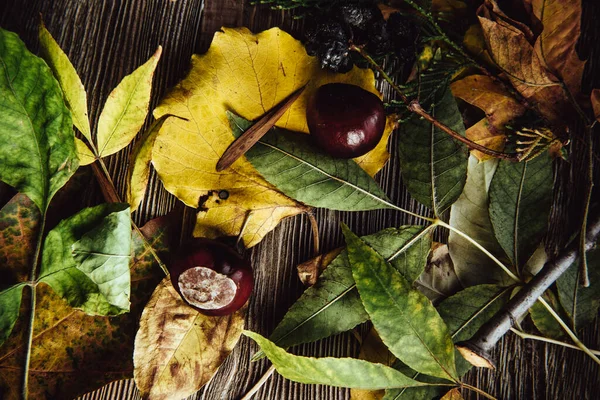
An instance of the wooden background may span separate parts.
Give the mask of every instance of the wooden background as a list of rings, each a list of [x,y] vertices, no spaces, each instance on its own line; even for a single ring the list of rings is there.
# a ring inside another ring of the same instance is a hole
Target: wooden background
[[[68,55],[79,73],[88,92],[92,127],[97,120],[101,106],[110,92],[122,78],[144,62],[160,43],[165,49],[154,80],[152,109],[167,91],[186,74],[191,54],[203,52],[208,48],[214,32],[221,26],[247,26],[256,32],[276,25],[300,38],[303,20],[293,19],[289,13],[271,10],[263,6],[252,6],[240,0],[0,0],[0,26],[18,33],[32,51],[37,52],[37,26],[41,12],[49,30]],[[580,352],[546,344],[525,342],[510,333],[496,349],[499,371],[473,370],[466,380],[500,399],[596,399],[600,397],[600,368]],[[310,258],[313,246],[307,217],[299,216],[285,221],[251,252],[257,283],[249,308],[247,328],[268,336],[303,289],[295,270],[297,264]],[[248,361],[257,348],[249,339],[244,337],[211,382],[193,398],[198,399],[238,399],[249,390],[270,365],[264,360],[255,364]],[[584,156],[575,156],[570,164],[562,162],[556,168],[557,190],[552,233],[548,241],[549,249],[558,248],[575,226],[581,207]],[[417,222],[394,211],[379,211],[349,214],[320,210],[316,214],[321,232],[322,249],[327,250],[342,244],[339,221],[347,222],[358,234],[373,233],[385,227]],[[350,390],[289,382],[275,374],[257,395],[255,399],[328,400],[350,398]],[[580,53],[589,58],[584,87],[600,87],[599,65],[600,59],[600,3],[596,0],[584,1],[583,37],[580,43]],[[358,344],[351,334],[342,335],[299,347],[296,354],[318,356],[358,356]],[[175,206],[177,200],[166,192],[153,173],[149,193],[134,219],[140,224],[156,216],[163,215]],[[393,157],[389,164],[377,178],[394,203],[419,212],[427,212],[408,197],[400,178],[397,160]],[[122,381],[107,386],[84,397],[88,399],[127,399],[140,397],[131,381]],[[109,159],[109,170],[122,194],[129,149]],[[600,348],[600,331],[596,325],[582,333],[583,341],[593,348]],[[98,197],[100,192],[92,181],[89,194]],[[186,224],[182,236],[189,235],[191,224]],[[576,153],[582,149],[577,141],[573,146]],[[186,212],[187,219],[193,218],[193,209]],[[478,397],[471,393],[462,393],[469,399]],[[395,152],[394,139],[390,148]]]

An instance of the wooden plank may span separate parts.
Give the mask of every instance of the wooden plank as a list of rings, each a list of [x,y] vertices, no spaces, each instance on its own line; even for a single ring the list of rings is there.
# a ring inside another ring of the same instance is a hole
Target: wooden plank
[[[106,97],[121,78],[148,58],[159,43],[164,46],[164,52],[155,77],[152,106],[177,82],[185,75],[191,54],[207,49],[214,32],[224,25],[246,25],[256,32],[276,25],[300,38],[303,22],[292,18],[288,13],[251,6],[241,0],[105,0],[1,0],[0,5],[0,26],[18,32],[32,50],[37,49],[36,30],[39,12],[43,14],[48,28],[70,57],[82,77],[89,94],[92,121],[96,121]],[[538,343],[525,342],[510,334],[495,350],[501,369],[495,372],[480,370],[468,374],[467,382],[491,393],[499,399],[595,399],[600,389],[600,368],[580,352]],[[295,273],[295,265],[311,257],[312,241],[307,217],[299,216],[285,221],[251,252],[257,276],[257,286],[250,304],[247,325],[249,329],[268,335],[303,289]],[[251,364],[249,360],[256,348],[252,342],[244,337],[214,379],[192,399],[237,399],[249,390],[269,366],[266,360]],[[340,221],[347,223],[359,234],[371,233],[385,227],[416,223],[414,219],[392,211],[377,211],[353,214],[318,210],[316,216],[319,222],[323,250],[334,248],[343,242],[338,226]],[[557,189],[561,195],[557,198],[551,242],[560,245],[574,224],[585,163],[575,158],[571,164],[561,163],[557,171]],[[328,400],[349,398],[349,390],[288,382],[275,374],[257,395],[255,399]],[[595,15],[599,15],[600,5],[587,0],[581,47],[587,50],[590,60],[585,86],[600,87],[600,74],[589,72],[598,70],[600,57],[600,33]],[[358,345],[352,334],[344,334],[315,343],[299,346],[297,354],[316,356],[358,356]],[[397,158],[393,157],[377,178],[394,203],[421,213],[426,211],[410,198],[402,185]],[[149,193],[134,218],[140,224],[173,208],[176,200],[163,189],[155,174],[152,174]],[[120,381],[83,397],[87,399],[133,399],[139,396],[132,381]],[[124,187],[125,170],[129,149],[109,159],[109,169],[122,193]],[[596,325],[585,331],[581,338],[591,346],[600,347],[600,331]],[[96,185],[90,182],[89,197],[98,202],[100,194]],[[475,399],[473,393],[466,393],[464,398]],[[576,150],[582,150],[580,142],[574,142]],[[390,147],[395,148],[395,136]],[[383,87],[386,96],[392,95]]]

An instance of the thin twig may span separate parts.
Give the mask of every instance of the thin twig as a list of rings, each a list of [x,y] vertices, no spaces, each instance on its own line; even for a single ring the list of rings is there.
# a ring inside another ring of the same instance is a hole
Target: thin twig
[[[275,367],[272,365],[259,380],[241,400],[249,400],[256,394],[275,371]]]
[[[370,63],[373,68],[379,72],[406,105],[409,111],[423,118],[435,126],[455,139],[463,143],[472,150],[476,150],[496,158],[512,161],[520,161],[520,157],[518,153],[505,153],[490,149],[475,142],[465,137],[446,125],[437,120],[423,109],[418,100],[409,100],[402,90],[374,59],[361,48],[355,45],[351,45],[350,49],[360,54],[364,59]]]
[[[532,334],[513,328],[510,328],[511,332],[515,333],[515,334],[523,339],[528,339],[545,342],[547,343],[554,344],[564,347],[581,351],[581,348],[575,345],[557,340],[545,337]],[[594,350],[590,349],[590,352],[596,355],[600,355],[600,350]]]
[[[582,220],[580,234],[580,267],[579,276],[580,284],[584,287],[589,287],[590,285],[587,261],[587,255],[585,249],[586,244],[585,241],[587,229],[587,224],[593,187],[594,186],[593,175],[593,169],[594,165],[593,156],[593,144],[590,126],[585,129],[588,153],[587,156],[588,167],[586,173],[586,190],[584,210]]]
[[[313,213],[313,210],[308,210],[310,211],[306,212],[308,218],[311,225],[313,238],[313,253],[314,257],[318,257],[320,253],[320,249],[319,230],[318,223]],[[319,264],[323,261],[321,260]]]

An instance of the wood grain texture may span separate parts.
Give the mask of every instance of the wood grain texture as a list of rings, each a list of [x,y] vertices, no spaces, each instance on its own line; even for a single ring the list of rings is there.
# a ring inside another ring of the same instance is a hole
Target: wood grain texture
[[[293,19],[289,13],[252,6],[240,0],[0,0],[0,26],[18,33],[32,51],[37,52],[37,24],[41,13],[49,30],[69,56],[80,74],[89,95],[90,117],[94,127],[105,99],[120,80],[148,58],[160,43],[165,48],[155,76],[151,108],[187,71],[191,54],[208,48],[214,32],[222,25],[232,26],[245,25],[255,31],[278,26],[298,37],[302,31],[302,20]],[[600,368],[580,352],[538,343],[526,342],[509,334],[496,348],[499,371],[476,370],[468,374],[467,381],[501,399],[596,399],[600,390]],[[311,230],[306,216],[299,216],[285,221],[251,252],[256,272],[257,286],[250,304],[246,327],[267,336],[303,290],[294,267],[312,256]],[[206,400],[221,399],[238,399],[251,388],[269,366],[266,360],[250,364],[250,357],[258,349],[253,342],[244,337],[215,377],[193,398]],[[574,156],[571,163],[559,163],[556,169],[556,199],[552,219],[555,223],[548,242],[551,249],[559,249],[575,226],[581,207],[585,165],[585,156]],[[318,210],[316,216],[320,225],[322,251],[339,246],[343,241],[338,223],[344,220],[358,235],[372,233],[386,227],[417,223],[416,219],[391,211],[347,213]],[[255,399],[326,400],[349,399],[350,390],[289,382],[275,374],[257,395]],[[583,36],[579,47],[590,60],[586,69],[584,88],[600,87],[600,5],[594,0],[586,0],[584,4]],[[156,216],[163,215],[175,206],[177,200],[164,190],[154,172],[151,177],[148,195],[133,218],[140,224]],[[353,334],[347,333],[315,343],[299,346],[295,353],[316,356],[357,356],[359,348]],[[428,212],[410,198],[403,186],[396,156],[378,176],[378,180],[393,202],[418,213]],[[139,395],[132,381],[119,381],[82,397],[87,400],[112,399],[138,399]],[[130,147],[109,159],[109,169],[122,195]],[[582,336],[585,343],[600,349],[600,331],[597,325],[586,330]],[[96,183],[90,182],[90,187],[82,198],[82,202],[98,202],[101,195]],[[181,237],[189,235],[194,210],[186,209],[187,221]],[[584,145],[577,139],[572,143],[575,155],[583,153]],[[471,393],[464,393],[466,400],[479,398]],[[393,136],[391,148],[394,155],[396,140]],[[383,87],[384,94],[390,96],[388,88]]]

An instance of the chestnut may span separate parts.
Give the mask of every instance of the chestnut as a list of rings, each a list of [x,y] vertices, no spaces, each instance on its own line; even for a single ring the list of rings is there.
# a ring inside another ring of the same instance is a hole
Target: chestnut
[[[307,121],[309,130],[317,146],[330,156],[338,158],[354,158],[365,154],[377,146],[382,137],[386,123],[386,117],[383,104],[378,96],[355,85],[339,83],[333,83],[320,86],[309,101],[307,108]]]
[[[228,246],[217,241],[201,238],[190,241],[182,246],[173,259],[169,267],[169,271],[172,284],[185,302],[192,307],[205,315],[218,316],[228,315],[240,309],[247,301],[251,293],[253,285],[253,272],[249,262]]]

